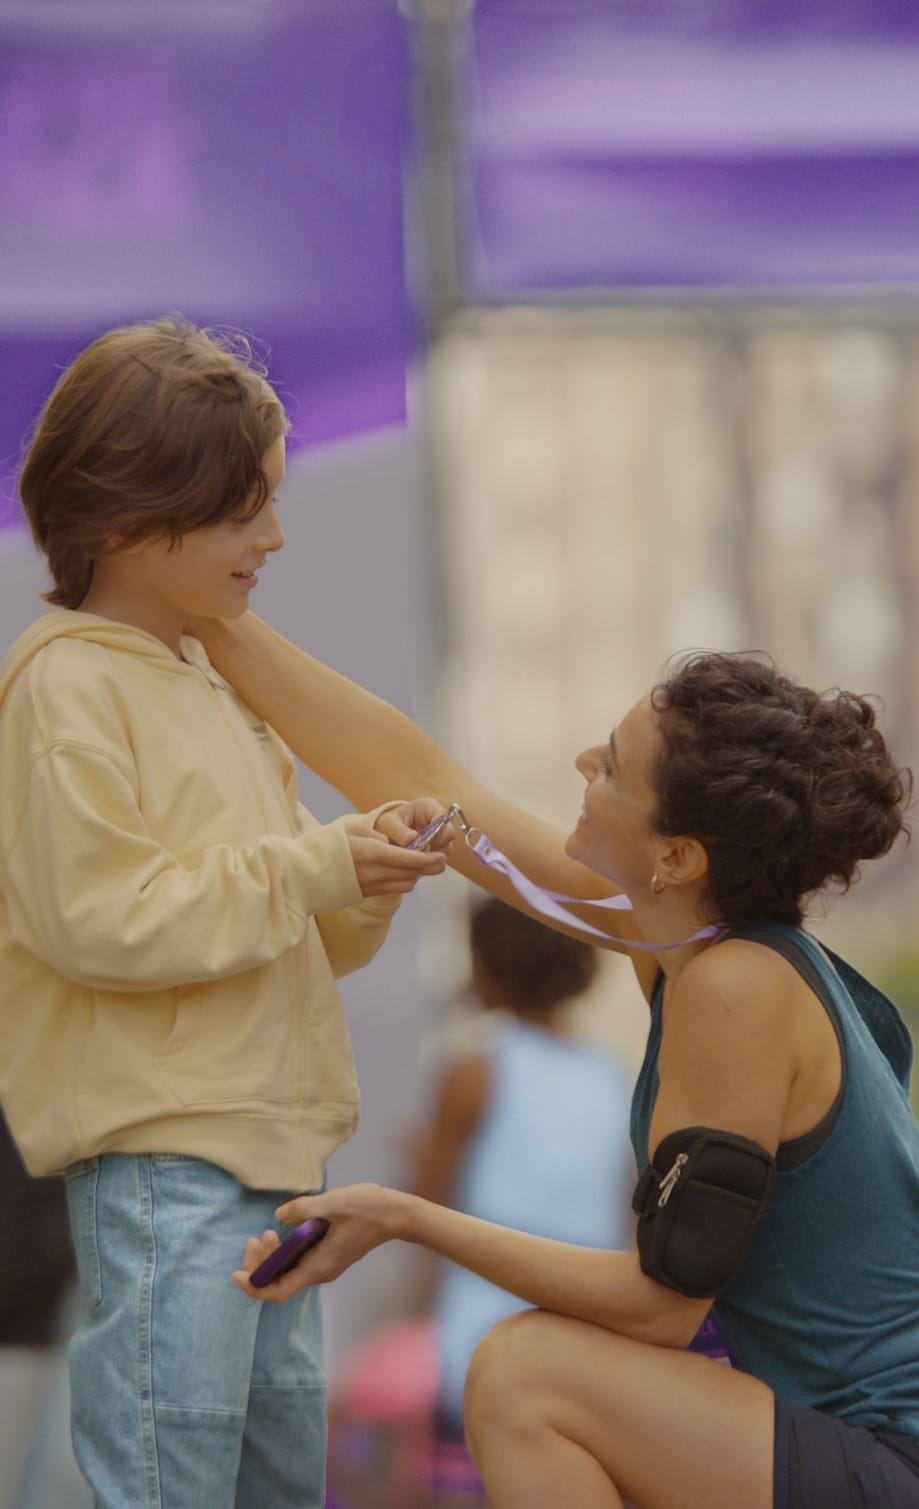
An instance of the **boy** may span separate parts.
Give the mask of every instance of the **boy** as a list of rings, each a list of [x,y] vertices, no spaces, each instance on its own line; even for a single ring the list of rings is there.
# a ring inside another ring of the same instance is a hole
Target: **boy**
[[[320,1189],[327,1157],[357,1124],[357,1093],[350,1047],[334,978],[369,962],[382,942],[399,895],[444,867],[444,856],[391,846],[374,824],[391,807],[415,830],[441,809],[434,802],[398,803],[321,827],[296,800],[294,762],[276,735],[237,698],[184,627],[195,614],[232,617],[244,612],[266,558],[284,545],[274,497],[284,471],[285,411],[246,350],[175,319],[112,330],[86,349],[59,381],[41,417],[21,475],[20,493],[36,542],[48,557],[57,611],[38,620],[11,648],[0,675],[0,1099],[31,1173],[66,1172],[83,1314],[71,1348],[75,1452],[102,1509],[319,1509],[324,1499],[325,1410],[318,1297],[310,1293],[287,1313],[248,1305],[226,1278],[247,1231],[269,1225],[280,1193]]]

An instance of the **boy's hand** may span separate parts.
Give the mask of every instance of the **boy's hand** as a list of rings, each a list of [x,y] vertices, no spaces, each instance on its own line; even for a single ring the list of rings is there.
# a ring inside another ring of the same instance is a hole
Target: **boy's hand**
[[[429,824],[446,810],[437,799],[425,797],[389,809],[380,814],[375,823],[375,831],[384,835],[393,844],[403,847],[409,843]],[[449,854],[456,837],[456,830],[454,824],[446,824],[434,838],[426,851]]]
[[[446,867],[446,858],[442,852],[411,851],[390,842],[386,835],[379,831],[369,828],[359,819],[346,819],[345,826],[352,858],[362,892],[365,897],[410,892],[421,878],[442,873]]]

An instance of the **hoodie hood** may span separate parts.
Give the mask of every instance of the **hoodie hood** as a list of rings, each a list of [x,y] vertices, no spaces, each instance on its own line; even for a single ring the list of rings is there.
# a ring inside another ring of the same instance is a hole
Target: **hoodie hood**
[[[162,669],[186,675],[189,662],[203,668],[209,664],[202,646],[194,638],[182,637],[183,660],[178,659],[161,640],[151,633],[128,624],[78,610],[60,609],[44,615],[32,623],[12,644],[0,668],[0,707],[17,677],[47,645],[57,640],[74,639],[92,642],[111,650],[125,652],[154,662]]]

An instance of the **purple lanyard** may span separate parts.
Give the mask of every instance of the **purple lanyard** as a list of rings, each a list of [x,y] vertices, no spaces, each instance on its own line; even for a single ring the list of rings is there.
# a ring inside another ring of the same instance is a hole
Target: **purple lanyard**
[[[693,933],[688,937],[673,943],[647,943],[611,935],[571,915],[565,908],[572,905],[597,907],[608,910],[632,911],[632,903],[625,894],[594,900],[573,897],[540,887],[526,876],[482,833],[470,824],[458,804],[452,804],[411,846],[422,847],[422,841],[427,842],[448,822],[457,821],[463,832],[467,846],[482,864],[507,878],[526,903],[541,915],[603,941],[621,943],[632,949],[656,953],[671,950],[718,935],[725,930],[723,925],[711,924]]]

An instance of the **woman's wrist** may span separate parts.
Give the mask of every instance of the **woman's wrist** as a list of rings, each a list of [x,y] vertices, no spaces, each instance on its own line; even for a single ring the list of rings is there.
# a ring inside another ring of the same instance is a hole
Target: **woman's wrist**
[[[382,1190],[384,1201],[383,1209],[381,1213],[381,1223],[386,1231],[387,1239],[414,1242],[422,1241],[423,1209],[428,1202],[406,1191],[387,1188]]]

